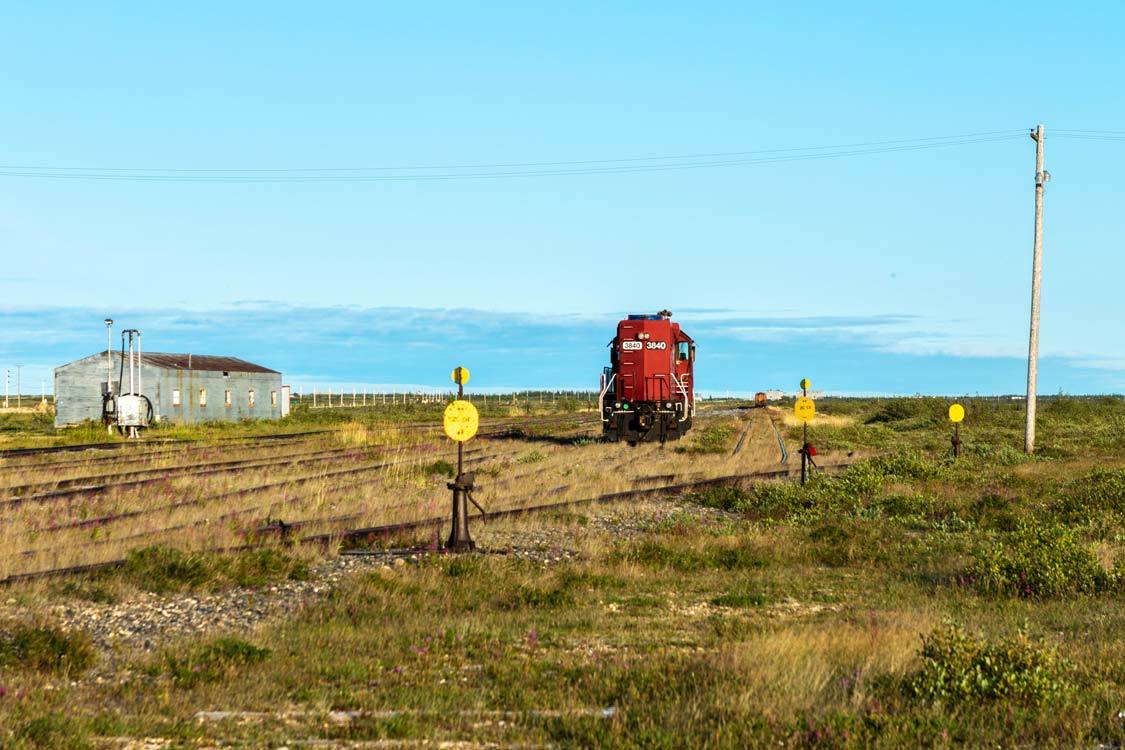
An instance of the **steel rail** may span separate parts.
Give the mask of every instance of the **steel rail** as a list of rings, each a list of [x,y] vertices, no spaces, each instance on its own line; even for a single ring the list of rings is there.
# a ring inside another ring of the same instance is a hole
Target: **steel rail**
[[[336,456],[353,452],[363,452],[363,448],[342,448],[323,449],[277,457],[261,456],[222,461],[148,468],[129,471],[72,477],[49,481],[0,487],[0,492],[15,493],[0,500],[0,508],[12,502],[73,494],[95,493],[107,488],[131,487],[138,480],[152,476],[169,480],[183,477],[225,472],[243,469],[262,468]],[[100,484],[82,484],[91,482]]]
[[[775,422],[772,415],[767,415],[769,419],[769,422],[777,440],[781,456],[780,463],[784,465],[788,465],[789,453],[784,441],[783,437]]]

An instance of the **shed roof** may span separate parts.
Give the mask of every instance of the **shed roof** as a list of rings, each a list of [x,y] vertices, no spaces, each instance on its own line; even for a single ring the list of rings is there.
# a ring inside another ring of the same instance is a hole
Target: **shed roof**
[[[281,374],[278,371],[234,357],[209,355],[150,352],[142,352],[142,360],[144,364],[159,368],[181,370],[237,372]],[[104,349],[100,354],[94,356],[106,356]]]

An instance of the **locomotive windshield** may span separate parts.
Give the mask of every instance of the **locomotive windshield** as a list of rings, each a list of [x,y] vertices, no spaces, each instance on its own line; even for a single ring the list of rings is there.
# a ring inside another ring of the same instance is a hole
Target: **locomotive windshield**
[[[684,341],[678,343],[678,352],[677,356],[680,361],[688,361],[690,354],[690,346],[688,342]]]

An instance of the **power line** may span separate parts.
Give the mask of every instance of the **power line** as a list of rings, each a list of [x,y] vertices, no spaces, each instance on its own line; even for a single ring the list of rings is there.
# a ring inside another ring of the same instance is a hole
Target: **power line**
[[[1,170],[15,170],[188,173],[280,173],[380,171],[398,170],[403,171],[441,169],[455,170],[464,169],[513,168],[586,165],[669,160],[681,160],[776,154],[787,152],[813,151],[902,145],[929,142],[935,142],[1001,135],[1017,135],[1023,131],[999,130],[944,136],[838,144],[833,145],[687,154],[562,161],[466,164],[377,166],[369,167],[315,168],[231,169],[134,168],[104,167],[66,167],[9,165],[0,165]]]
[[[1125,135],[1125,130],[1093,130],[1071,129],[1054,129],[1054,132],[1059,133],[1073,133],[1104,134]]]
[[[1118,135],[1111,135],[1107,134],[1103,135],[1079,133],[1056,132],[1053,137],[1075,140],[1099,141],[1104,142],[1120,142],[1125,141],[1125,133]]]
[[[359,182],[431,181],[635,173],[689,170],[852,157],[950,147],[1013,140],[1024,136],[1023,130],[1006,130],[931,137],[821,146],[591,160],[481,164],[318,168],[252,169],[204,169],[61,167],[0,165],[0,177],[69,180],[176,182]]]

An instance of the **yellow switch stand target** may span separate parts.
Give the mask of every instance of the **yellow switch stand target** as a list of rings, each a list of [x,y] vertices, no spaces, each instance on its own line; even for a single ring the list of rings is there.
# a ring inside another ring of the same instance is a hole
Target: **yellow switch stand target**
[[[452,370],[451,374],[451,378],[453,382],[459,385],[464,385],[470,380],[470,373],[468,368],[462,367],[457,367]]]
[[[965,411],[962,405],[955,403],[949,407],[948,414],[950,421],[956,424],[962,422],[965,416]]]
[[[471,402],[464,400],[455,400],[447,406],[444,413],[443,426],[445,432],[449,438],[459,443],[470,440],[477,433],[479,425],[479,414],[476,408]]]
[[[798,422],[807,423],[813,419],[816,413],[814,400],[807,397],[801,397],[796,400],[794,407],[794,414]]]

